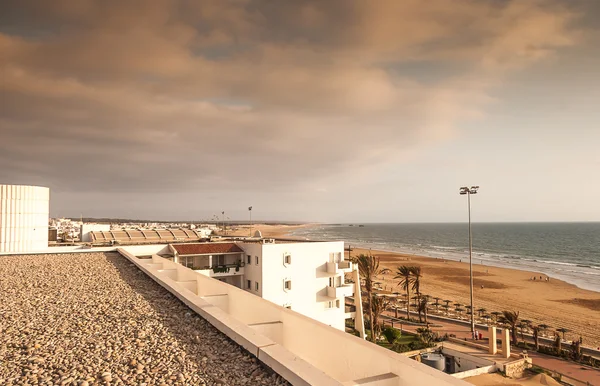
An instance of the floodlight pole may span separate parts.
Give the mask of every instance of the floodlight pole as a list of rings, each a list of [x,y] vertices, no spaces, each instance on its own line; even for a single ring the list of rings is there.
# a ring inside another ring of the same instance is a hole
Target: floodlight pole
[[[472,238],[471,215],[471,211],[470,194],[476,194],[479,186],[472,186],[471,188],[467,187],[460,187],[460,195],[468,195],[468,218],[469,240],[469,260],[470,282],[470,294],[471,316],[471,332],[473,335],[475,331],[474,314],[474,306],[473,283],[473,276],[472,253]]]
[[[250,222],[250,235],[248,236],[252,237],[252,206],[251,206],[247,209],[249,210]]]
[[[470,276],[470,293],[471,315],[471,331],[473,334],[475,330],[474,315],[474,307],[473,284],[473,276],[472,253],[472,241],[471,218],[471,210],[470,197],[471,193],[469,190],[468,197],[468,211],[469,233],[469,254]]]

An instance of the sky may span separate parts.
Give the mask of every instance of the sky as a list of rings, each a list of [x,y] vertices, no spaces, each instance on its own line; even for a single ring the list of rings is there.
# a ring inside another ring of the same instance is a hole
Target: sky
[[[50,186],[52,216],[114,217],[159,220],[207,220],[224,211],[231,220],[247,220],[249,205],[255,220],[339,222],[465,222],[467,202],[457,191],[464,185],[480,185],[480,193],[472,197],[473,221],[600,221],[600,2],[592,0],[429,0],[354,1],[178,0],[63,0],[47,1],[3,1],[0,22],[0,183]]]

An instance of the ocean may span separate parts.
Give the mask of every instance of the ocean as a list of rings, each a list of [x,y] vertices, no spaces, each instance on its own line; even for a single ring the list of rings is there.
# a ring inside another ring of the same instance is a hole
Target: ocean
[[[473,247],[473,263],[540,272],[554,278],[560,279],[582,288],[600,292],[600,222],[586,223],[472,223]],[[318,225],[314,227],[302,228],[292,232],[292,236],[315,240],[344,240],[347,246],[406,253],[437,258],[468,261],[468,223],[360,224],[352,224]]]

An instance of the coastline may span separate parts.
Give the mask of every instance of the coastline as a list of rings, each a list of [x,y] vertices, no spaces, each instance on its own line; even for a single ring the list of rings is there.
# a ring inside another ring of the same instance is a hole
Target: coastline
[[[475,309],[486,308],[486,312],[510,310],[519,311],[521,319],[528,319],[534,323],[551,325],[550,332],[562,327],[571,330],[567,335],[567,340],[582,338],[585,346],[600,347],[600,292],[581,288],[571,283],[535,270],[527,270],[506,266],[502,267],[478,264],[477,257],[473,259]],[[381,258],[381,265],[394,271],[400,265],[419,265],[423,272],[422,293],[465,305],[470,303],[469,288],[469,266],[468,261],[458,259],[424,256],[418,254],[362,248],[353,248],[351,256],[370,253]],[[288,233],[298,229],[316,226],[321,224],[305,224],[300,227],[281,227],[269,230],[278,237],[305,239]],[[392,292],[403,292],[393,278],[395,274],[387,274],[380,280],[382,287]],[[549,281],[544,280],[548,275]],[[541,275],[543,280],[538,280]],[[535,276],[536,280],[530,280]]]
[[[569,340],[583,337],[584,345],[598,347],[600,342],[600,295],[596,292],[579,288],[572,284],[556,279],[545,281],[545,276],[541,273],[473,264],[475,309],[486,308],[486,312],[510,310],[519,311],[521,319],[527,319],[538,324],[544,323],[550,325],[552,330],[563,327],[572,331],[566,335]],[[413,255],[370,250],[372,254],[379,257],[382,266],[391,269],[393,273],[399,265],[407,265],[421,266],[423,274],[421,287],[423,293],[465,305],[470,304],[469,283],[469,262],[460,262]],[[381,287],[391,292],[403,292],[394,279],[395,273],[382,276]],[[369,250],[356,248],[351,254],[355,256],[361,253],[368,254]],[[535,275],[538,280],[529,280]],[[539,281],[541,275],[544,280]]]

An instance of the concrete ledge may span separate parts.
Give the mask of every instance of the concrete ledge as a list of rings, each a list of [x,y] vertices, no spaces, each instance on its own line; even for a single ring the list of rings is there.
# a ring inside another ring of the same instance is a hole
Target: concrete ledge
[[[291,383],[296,386],[297,385],[341,386],[342,384],[336,380],[290,352],[281,346],[276,344],[271,346],[265,347],[259,349],[258,359],[264,363]]]

